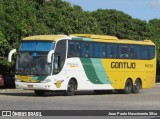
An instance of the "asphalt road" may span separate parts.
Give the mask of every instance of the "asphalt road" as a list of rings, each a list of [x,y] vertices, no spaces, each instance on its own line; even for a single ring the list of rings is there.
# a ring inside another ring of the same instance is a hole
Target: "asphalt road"
[[[149,89],[143,89],[137,94],[119,94],[115,93],[111,94],[107,94],[95,95],[93,91],[89,91],[77,92],[76,95],[72,96],[64,96],[63,93],[56,92],[50,92],[46,94],[46,95],[42,97],[38,96],[35,95],[33,91],[28,90],[12,89],[0,89],[0,110],[160,110],[160,84],[155,84],[157,85],[153,88]],[[96,117],[89,117],[91,116],[83,117],[66,117],[62,116],[64,117],[55,117],[54,118],[59,119],[67,119],[65,118],[72,119],[81,119],[85,118],[90,119],[103,119],[114,118],[112,117],[104,116],[100,117],[94,116]],[[160,117],[150,117],[152,116],[147,117],[143,116],[144,117],[137,117],[139,118],[148,119],[153,118],[151,119],[156,119],[160,118]],[[124,117],[113,117],[116,119],[124,118]],[[126,117],[125,118],[132,118],[138,118],[136,117]],[[16,119],[21,118],[23,117],[16,117]],[[52,118],[54,117],[45,117],[46,118]],[[42,119],[44,118],[43,116]]]

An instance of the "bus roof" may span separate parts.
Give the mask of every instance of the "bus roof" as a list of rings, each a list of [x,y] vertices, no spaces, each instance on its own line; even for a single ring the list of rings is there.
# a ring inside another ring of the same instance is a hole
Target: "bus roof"
[[[98,39],[109,40],[118,40],[118,38],[114,36],[105,35],[101,35],[89,34],[71,34],[71,36],[83,37],[88,38]]]
[[[72,34],[69,36],[77,36],[74,38],[78,37],[83,38],[89,38],[84,40],[88,41],[86,40],[91,41],[92,38],[94,42],[95,41],[98,42],[98,41],[101,42],[107,42],[116,43],[120,43],[135,44],[143,44],[152,45],[156,45],[150,40],[138,40],[140,41],[136,40],[122,39],[118,39],[118,38],[114,36],[102,35],[88,34]]]
[[[35,36],[31,36],[23,38],[22,40],[28,41],[37,40],[50,41],[56,41],[60,39],[68,37],[67,35],[37,35]]]
[[[150,40],[144,40],[138,41],[134,40],[122,39],[118,39],[117,37],[113,36],[103,35],[87,34],[72,34],[68,36],[66,35],[39,35],[26,37],[21,40],[30,41],[35,40],[50,41],[57,41],[61,39],[66,39],[77,38],[81,38],[86,41],[88,40],[89,41],[93,40],[94,41],[99,42],[97,41],[101,42],[105,42],[120,43],[136,44],[141,44],[156,45]]]

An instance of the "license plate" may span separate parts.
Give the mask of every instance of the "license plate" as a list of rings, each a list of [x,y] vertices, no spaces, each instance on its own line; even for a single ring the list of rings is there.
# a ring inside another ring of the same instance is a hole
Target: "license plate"
[[[28,85],[28,88],[33,88],[33,85]]]

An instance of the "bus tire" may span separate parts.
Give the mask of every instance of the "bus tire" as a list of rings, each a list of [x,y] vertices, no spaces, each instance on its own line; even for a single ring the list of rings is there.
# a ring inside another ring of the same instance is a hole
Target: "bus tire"
[[[74,80],[70,80],[67,87],[67,90],[65,91],[64,92],[66,96],[73,96],[75,94],[76,88],[77,87],[75,81]]]
[[[137,78],[133,86],[132,92],[135,93],[139,93],[140,90],[142,85],[141,86],[141,81],[138,79]]]
[[[43,90],[34,90],[35,94],[38,96],[44,96],[45,95],[45,91]]]
[[[132,91],[132,86],[133,88],[132,83],[130,79],[127,79],[125,85],[125,87],[123,91],[124,94],[130,94]]]

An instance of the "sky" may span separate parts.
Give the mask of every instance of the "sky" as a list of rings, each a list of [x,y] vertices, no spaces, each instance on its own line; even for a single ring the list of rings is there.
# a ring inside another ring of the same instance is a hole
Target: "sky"
[[[98,9],[115,9],[121,11],[122,11],[127,14],[133,17],[133,18],[137,18],[139,19],[148,21],[152,19],[156,18],[160,19],[160,0],[63,0],[72,4],[73,5],[77,5],[81,6],[83,10],[88,11],[94,11]]]

